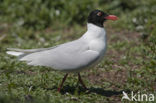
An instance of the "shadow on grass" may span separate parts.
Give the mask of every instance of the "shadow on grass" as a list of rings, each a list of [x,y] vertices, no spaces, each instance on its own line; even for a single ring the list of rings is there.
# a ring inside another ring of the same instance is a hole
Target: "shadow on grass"
[[[71,86],[68,85],[64,86],[61,90],[61,94],[67,94],[65,93],[75,94],[75,92],[79,94],[83,94],[81,93],[85,94],[96,93],[96,94],[104,96],[109,97],[122,94],[122,91],[124,91],[128,93],[129,93],[130,90],[122,90],[118,91],[114,90],[106,90],[103,88],[97,88],[91,87],[87,89],[85,89],[80,86],[76,87],[78,86]],[[57,89],[57,87],[52,87],[54,88],[49,89],[47,90]]]
[[[103,88],[96,88],[92,87],[90,88],[89,89],[90,94],[91,93],[95,93],[103,96],[110,97],[115,95],[119,95],[122,94],[122,91],[110,90],[106,90]]]

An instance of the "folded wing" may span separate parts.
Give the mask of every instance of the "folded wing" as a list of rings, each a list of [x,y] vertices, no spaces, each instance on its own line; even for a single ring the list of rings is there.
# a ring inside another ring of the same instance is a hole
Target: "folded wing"
[[[97,60],[99,57],[99,53],[96,51],[90,50],[88,46],[85,42],[78,40],[80,41],[75,41],[67,43],[54,47],[49,48],[33,49],[26,50],[20,49],[8,49],[7,53],[13,55],[18,56],[20,61],[26,61],[28,65],[40,66],[44,66],[51,67],[56,70],[69,71],[74,71],[77,69],[83,68],[87,67]]]

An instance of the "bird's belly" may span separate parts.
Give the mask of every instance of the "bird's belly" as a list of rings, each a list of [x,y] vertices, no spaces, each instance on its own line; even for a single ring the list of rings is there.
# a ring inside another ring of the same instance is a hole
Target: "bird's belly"
[[[103,57],[99,57],[98,59],[91,64],[84,67],[83,68],[71,69],[62,70],[63,72],[70,73],[71,72],[76,73],[89,69],[93,68],[93,67],[97,65],[95,64],[97,64],[101,61]]]

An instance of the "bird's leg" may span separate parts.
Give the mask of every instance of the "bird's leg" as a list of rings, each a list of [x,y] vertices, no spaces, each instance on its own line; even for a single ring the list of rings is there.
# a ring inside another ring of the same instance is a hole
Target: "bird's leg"
[[[87,89],[81,78],[80,73],[78,73],[78,79],[79,81],[85,89]]]
[[[61,89],[63,85],[63,84],[65,81],[68,75],[68,73],[67,73],[62,80],[62,81],[58,89],[58,91],[59,93]]]

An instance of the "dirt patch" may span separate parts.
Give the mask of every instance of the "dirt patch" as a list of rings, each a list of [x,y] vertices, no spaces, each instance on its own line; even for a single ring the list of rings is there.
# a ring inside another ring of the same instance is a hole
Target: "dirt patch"
[[[107,82],[112,83],[111,88],[115,89],[116,90],[120,88],[121,87],[115,87],[117,86],[113,84],[122,84],[122,85],[126,84],[126,82],[128,78],[128,72],[127,68],[120,64],[118,61],[122,60],[123,58],[126,54],[127,49],[123,50],[117,50],[109,48],[106,54],[105,61],[106,59],[106,62],[108,57],[110,62],[111,61],[112,64],[108,66],[112,69],[108,71],[107,70],[103,71],[102,70],[106,68],[96,68],[96,73],[91,73],[88,75],[88,79],[92,82],[90,83],[100,84],[100,85],[104,83],[102,82]],[[138,46],[140,43],[140,39],[139,41],[140,35],[140,34],[136,32],[125,31],[119,32],[114,31],[111,29],[107,29],[108,39],[108,46],[110,43],[110,45],[117,42],[118,41],[126,41],[130,42],[130,47]],[[140,66],[141,65],[137,65],[130,63],[128,63],[132,70],[134,69],[138,69]],[[139,57],[141,55],[137,55],[137,54],[133,56],[135,57]]]
[[[116,70],[106,71],[102,71],[100,70],[104,68],[98,68],[97,73],[98,74],[90,74],[88,75],[88,79],[94,84],[104,84],[102,83],[104,82],[108,82],[114,84],[125,84],[127,80],[127,73],[126,69]],[[111,86],[115,89],[116,88],[115,85],[113,85]],[[103,82],[101,82],[102,80]]]
[[[109,28],[105,30],[107,31],[108,42],[112,42],[123,41],[131,41],[137,43],[138,43],[139,39],[140,41],[141,35],[141,34],[137,32],[133,32],[125,30],[121,31],[120,32],[112,29],[113,28]],[[112,38],[111,37],[113,36],[112,35],[116,37]]]

